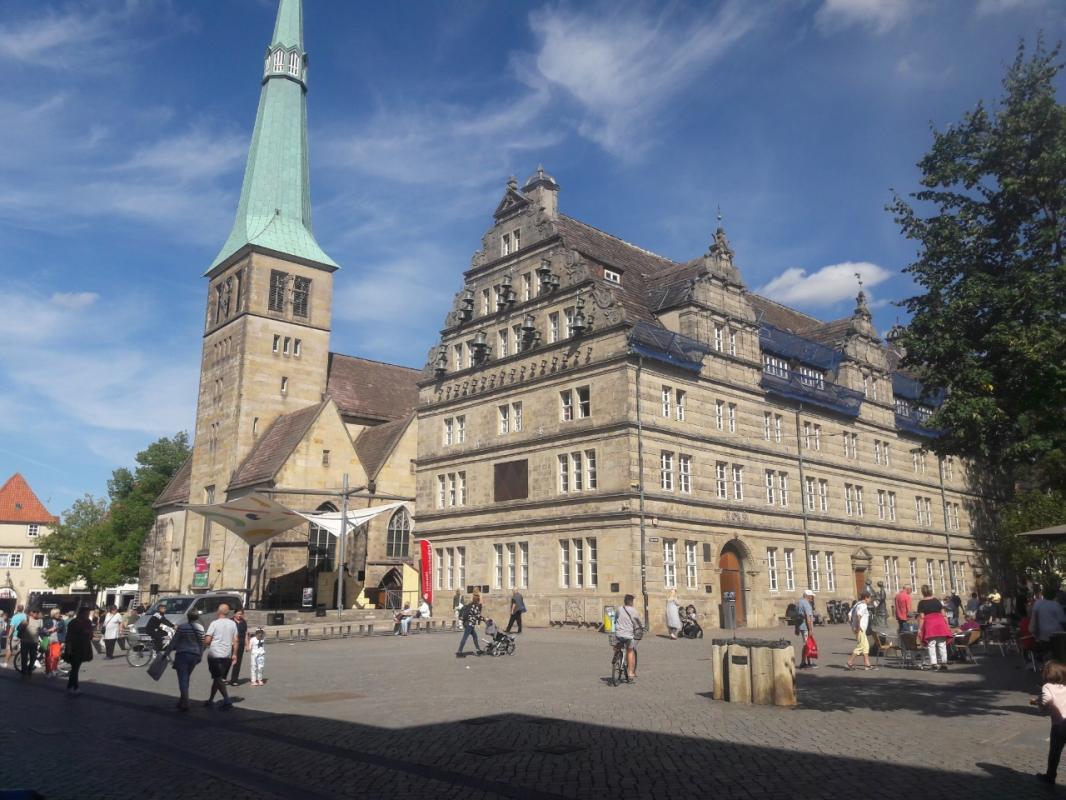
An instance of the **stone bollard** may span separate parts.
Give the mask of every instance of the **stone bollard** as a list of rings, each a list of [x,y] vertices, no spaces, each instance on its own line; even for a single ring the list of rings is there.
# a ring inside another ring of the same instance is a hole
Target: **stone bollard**
[[[368,624],[367,627],[367,635],[369,636],[373,636],[374,632],[374,625],[372,624]]]
[[[359,635],[365,635],[365,625],[361,623],[358,627],[358,631]]]
[[[344,635],[346,639],[347,638],[351,636],[351,632],[352,626],[351,624],[348,624]]]

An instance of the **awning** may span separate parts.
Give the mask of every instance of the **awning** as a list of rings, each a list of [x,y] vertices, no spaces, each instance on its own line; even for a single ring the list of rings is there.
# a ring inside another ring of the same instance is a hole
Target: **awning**
[[[1055,526],[1024,532],[1017,534],[1020,536],[1047,537],[1049,538],[1061,536],[1066,536],[1066,524]]]
[[[233,532],[247,544],[257,546],[285,531],[309,521],[328,531],[335,536],[339,536],[341,525],[341,512],[328,512],[317,514],[305,514],[294,511],[262,495],[254,494],[223,503],[207,505],[188,505],[187,510],[195,512]],[[347,512],[347,521],[349,530],[356,528],[379,514],[392,511],[406,505],[403,501],[367,508],[352,509]]]

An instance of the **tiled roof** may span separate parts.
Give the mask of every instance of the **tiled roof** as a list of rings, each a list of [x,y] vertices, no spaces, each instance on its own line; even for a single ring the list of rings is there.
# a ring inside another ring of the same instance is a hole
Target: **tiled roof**
[[[783,305],[760,295],[750,293],[746,296],[755,311],[757,320],[791,333],[796,333],[824,324],[821,320]]]
[[[190,494],[190,485],[192,462],[192,456],[190,455],[175,474],[157,498],[154,504],[155,508],[188,502]]]
[[[327,401],[279,416],[263,434],[235,472],[229,484],[229,490],[272,481],[291,454],[304,437],[328,401]]]
[[[836,348],[841,348],[847,335],[852,329],[852,318],[844,318],[825,323],[820,323],[797,332],[801,335],[826,346]]]
[[[330,352],[327,390],[343,415],[370,418],[383,421],[400,420],[412,412],[418,401],[417,381],[421,378],[421,370]]]
[[[29,523],[50,524],[58,522],[58,517],[50,513],[33,491],[20,473],[14,473],[0,489],[0,523]]]
[[[356,439],[355,446],[357,455],[366,473],[368,479],[374,479],[394,449],[413,419],[412,413],[402,419],[365,428]]]

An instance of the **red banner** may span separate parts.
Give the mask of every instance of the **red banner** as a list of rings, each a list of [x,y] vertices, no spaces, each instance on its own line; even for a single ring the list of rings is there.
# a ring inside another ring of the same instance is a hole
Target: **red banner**
[[[420,543],[421,571],[421,592],[428,603],[432,604],[433,600],[433,585],[432,581],[433,571],[433,565],[432,561],[433,555],[431,546],[428,540],[422,539]]]

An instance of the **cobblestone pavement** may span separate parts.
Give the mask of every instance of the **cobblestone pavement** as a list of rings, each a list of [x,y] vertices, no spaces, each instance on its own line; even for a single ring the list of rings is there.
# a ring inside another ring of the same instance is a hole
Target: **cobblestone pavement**
[[[454,657],[457,636],[441,634],[270,645],[266,686],[233,689],[240,701],[230,713],[196,706],[187,715],[175,712],[176,679],[170,670],[158,684],[120,660],[95,660],[85,667],[80,698],[66,698],[62,682],[0,670],[0,788],[33,787],[47,798],[249,797],[484,798],[837,798],[948,794],[965,798],[1044,798],[1050,793],[1031,776],[1046,756],[1048,722],[1026,704],[1038,681],[1014,655],[978,654],[978,665],[958,666],[945,674],[885,667],[873,672],[849,672],[841,668],[850,647],[845,625],[819,629],[821,667],[798,676],[799,709],[731,705],[710,700],[710,631],[704,641],[643,640],[637,684],[608,687],[610,652],[604,636],[580,631],[526,630],[513,657]],[[193,675],[193,698],[206,699],[209,681],[205,662]],[[744,633],[789,636],[787,629]]]

